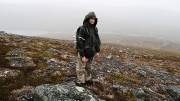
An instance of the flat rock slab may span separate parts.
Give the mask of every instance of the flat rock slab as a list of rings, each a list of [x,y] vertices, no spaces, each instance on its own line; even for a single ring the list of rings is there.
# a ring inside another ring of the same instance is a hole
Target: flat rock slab
[[[31,58],[27,57],[6,57],[6,60],[7,58],[10,62],[10,66],[17,67],[32,67],[36,66],[36,63],[35,65]]]

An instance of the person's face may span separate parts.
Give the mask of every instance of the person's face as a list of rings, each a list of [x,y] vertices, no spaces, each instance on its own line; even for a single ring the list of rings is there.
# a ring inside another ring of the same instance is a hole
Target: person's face
[[[90,24],[94,24],[95,23],[95,19],[94,18],[90,18],[89,21]]]

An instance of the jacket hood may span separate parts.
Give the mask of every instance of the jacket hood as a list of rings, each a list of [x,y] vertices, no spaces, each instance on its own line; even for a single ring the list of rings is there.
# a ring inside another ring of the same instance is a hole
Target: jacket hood
[[[95,18],[95,21],[94,26],[96,26],[98,21],[98,18],[97,20],[96,16],[94,12],[89,12],[85,17],[83,23],[84,26],[87,26],[89,23],[89,19],[91,18]]]

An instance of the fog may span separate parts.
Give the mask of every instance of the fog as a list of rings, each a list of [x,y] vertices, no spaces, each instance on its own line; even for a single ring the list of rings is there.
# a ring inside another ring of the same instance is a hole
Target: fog
[[[157,37],[170,40],[180,41],[180,5],[179,7],[180,1],[178,0],[87,0],[89,1],[81,0],[22,0],[0,0],[0,30],[4,30],[8,32],[13,32],[17,34],[31,35],[51,33],[58,32],[62,34],[71,34],[77,26],[82,25],[83,20],[86,14],[91,11],[95,12],[98,18],[98,23],[97,27],[99,28],[99,34],[124,34],[148,36]]]

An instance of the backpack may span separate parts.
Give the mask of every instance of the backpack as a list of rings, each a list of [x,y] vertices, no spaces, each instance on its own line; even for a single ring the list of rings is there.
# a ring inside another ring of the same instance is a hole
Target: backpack
[[[80,30],[80,28],[85,27],[82,25],[80,26],[74,29],[76,30],[73,32],[73,38],[74,48],[78,49],[76,48],[78,48],[77,45],[77,36]],[[97,32],[98,30],[95,26],[96,34],[97,36]],[[88,29],[86,28],[85,28],[87,33],[89,33]]]
[[[80,27],[77,27],[73,33],[73,40],[74,46],[77,50],[77,33],[78,35],[80,28],[83,26],[78,26]]]

